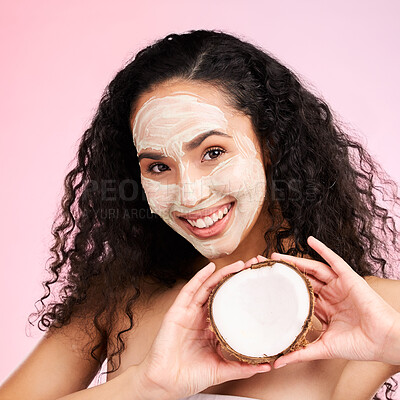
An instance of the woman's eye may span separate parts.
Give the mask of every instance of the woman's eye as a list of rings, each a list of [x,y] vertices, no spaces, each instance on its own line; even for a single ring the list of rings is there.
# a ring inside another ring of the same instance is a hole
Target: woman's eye
[[[154,174],[158,174],[165,171],[169,169],[170,168],[166,165],[161,163],[157,163],[155,164],[151,164],[147,169],[147,171]]]
[[[214,159],[218,158],[221,154],[226,153],[224,152],[226,151],[221,148],[214,148],[207,150],[204,156],[204,160],[208,161]]]

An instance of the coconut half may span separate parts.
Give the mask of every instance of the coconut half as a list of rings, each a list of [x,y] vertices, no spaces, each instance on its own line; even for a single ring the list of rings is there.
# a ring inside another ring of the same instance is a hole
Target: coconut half
[[[306,336],[311,327],[311,320],[314,308],[314,296],[311,284],[305,275],[293,265],[284,261],[268,260],[254,265],[249,268],[227,276],[219,282],[210,295],[208,305],[210,327],[226,351],[241,360],[253,364],[270,362],[287,353],[307,345]]]

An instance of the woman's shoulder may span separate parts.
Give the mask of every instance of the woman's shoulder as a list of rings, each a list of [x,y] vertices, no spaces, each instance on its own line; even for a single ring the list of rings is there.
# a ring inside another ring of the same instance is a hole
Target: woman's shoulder
[[[90,324],[86,321],[86,329],[83,329],[83,323],[80,318],[72,317],[70,323],[59,328],[50,328],[25,360],[0,387],[0,398],[28,398],[34,400],[49,398],[58,398],[78,391],[87,387],[95,376],[106,356],[106,349],[104,345],[100,345],[93,351],[99,362],[91,357],[88,345],[96,341],[101,344],[101,336],[96,330],[88,328]]]
[[[400,280],[391,279],[383,278],[375,276],[370,275],[364,277],[365,280],[374,291],[378,293],[385,301],[398,311],[400,312],[400,295],[399,297],[400,289]]]
[[[112,331],[118,331],[123,329],[122,327],[129,323],[127,319],[127,315],[128,308],[131,313],[137,327],[139,322],[144,317],[149,318],[150,315],[162,313],[165,309],[171,305],[181,289],[187,282],[181,279],[177,279],[176,282],[171,285],[164,284],[151,277],[144,277],[138,285],[125,290],[117,307],[115,323]]]
[[[137,288],[131,288],[127,290],[125,296],[125,300],[130,297],[131,297],[137,293],[137,289],[139,289],[139,294],[137,304],[143,306],[149,303],[168,296],[172,296],[182,288],[182,287],[188,282],[182,279],[177,279],[174,283],[170,284],[166,284],[159,281],[152,277],[146,276],[141,281]]]

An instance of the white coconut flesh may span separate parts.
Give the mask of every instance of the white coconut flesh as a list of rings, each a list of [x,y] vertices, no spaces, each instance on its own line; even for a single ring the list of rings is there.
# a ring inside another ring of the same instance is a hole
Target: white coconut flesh
[[[311,286],[303,274],[286,263],[269,261],[264,267],[259,264],[230,276],[217,287],[212,294],[209,305],[210,321],[217,336],[228,349],[245,357],[258,358],[270,358],[288,351],[303,333],[305,337],[313,310],[313,295]]]

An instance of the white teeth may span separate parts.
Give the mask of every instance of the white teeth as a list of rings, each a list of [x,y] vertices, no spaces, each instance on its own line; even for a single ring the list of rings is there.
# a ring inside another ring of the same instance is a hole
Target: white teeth
[[[214,223],[213,219],[208,216],[204,218],[204,220],[206,224],[207,228],[208,227],[214,224]]]
[[[216,222],[221,219],[227,214],[231,207],[231,204],[230,204],[222,210],[219,210],[218,212],[204,218],[199,218],[196,220],[192,220],[186,219],[193,227],[202,228],[209,227],[213,225]]]
[[[206,226],[206,224],[204,220],[200,218],[196,221],[195,225],[199,228],[205,228]]]

